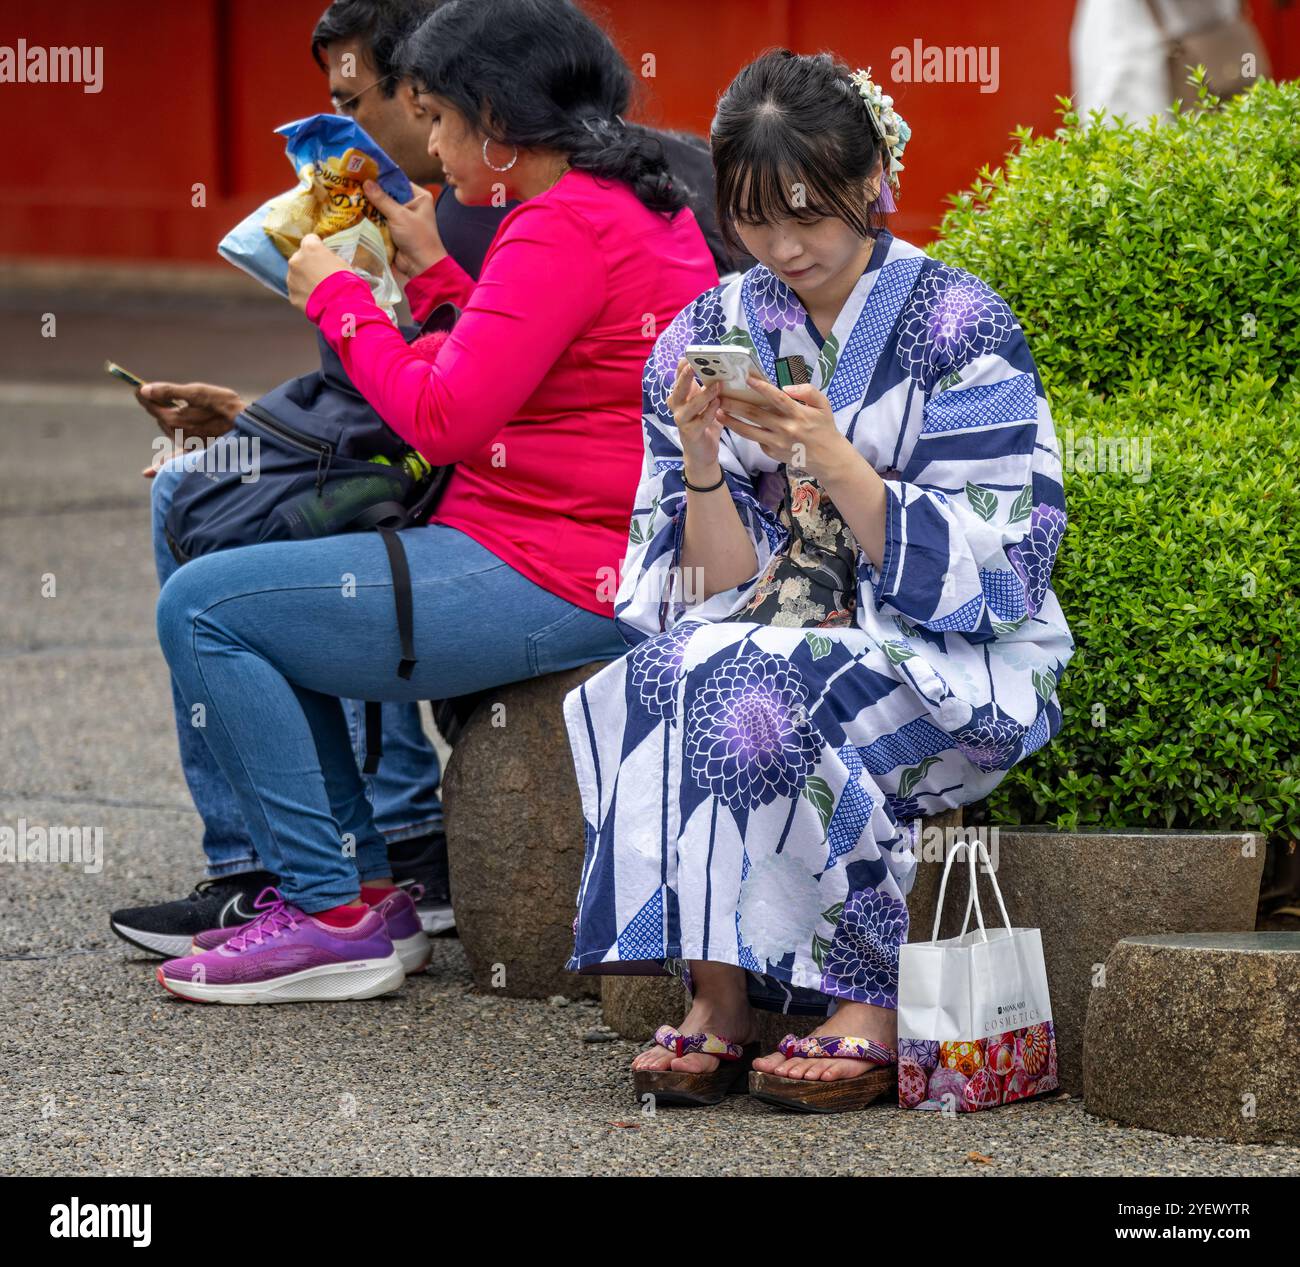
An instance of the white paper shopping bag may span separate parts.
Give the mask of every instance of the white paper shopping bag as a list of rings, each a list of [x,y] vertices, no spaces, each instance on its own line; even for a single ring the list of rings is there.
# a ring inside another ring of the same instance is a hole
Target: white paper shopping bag
[[[900,1107],[971,1112],[1036,1096],[1058,1087],[1056,1048],[1040,931],[1012,927],[982,840],[959,842],[947,858],[940,888],[931,941],[901,945],[898,1018],[898,1093]],[[938,940],[946,887],[953,862],[964,849],[970,862],[970,893],[960,936]],[[977,861],[982,854],[1005,927],[985,930],[977,890]],[[972,906],[979,927],[967,933]]]

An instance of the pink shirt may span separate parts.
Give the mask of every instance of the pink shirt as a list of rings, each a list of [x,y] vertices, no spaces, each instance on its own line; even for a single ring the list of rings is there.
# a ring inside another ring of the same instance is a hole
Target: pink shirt
[[[447,299],[463,307],[463,315],[432,364],[415,353],[372,301],[366,283],[350,272],[336,272],[316,286],[305,310],[340,357],[355,386],[395,431],[434,464],[457,464],[433,521],[458,528],[538,585],[586,609],[610,616],[643,457],[640,378],[656,336],[688,302],[717,283],[715,265],[693,213],[685,207],[671,219],[644,206],[627,187],[570,170],[553,188],[520,204],[505,217],[489,248],[478,285],[448,256],[409,283],[406,294],[417,320]],[[350,337],[343,334],[349,316],[356,322]]]

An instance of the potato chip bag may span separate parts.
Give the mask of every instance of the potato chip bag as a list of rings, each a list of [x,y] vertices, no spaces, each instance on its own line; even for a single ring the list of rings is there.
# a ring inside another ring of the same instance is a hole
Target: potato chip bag
[[[384,217],[373,208],[361,191],[365,180],[375,180],[391,197],[404,204],[415,195],[407,177],[351,118],[334,114],[319,114],[277,127],[276,133],[286,138],[286,153],[299,179],[298,186],[267,201],[226,235],[217,248],[221,255],[268,287],[287,297],[287,261],[307,233],[315,232],[330,246],[329,238],[369,220],[377,231],[387,257],[378,276],[374,271],[373,235],[364,235],[372,244],[367,269],[356,269],[370,282],[378,300],[399,291],[389,269],[394,251]],[[350,263],[358,240],[351,234],[341,255]]]

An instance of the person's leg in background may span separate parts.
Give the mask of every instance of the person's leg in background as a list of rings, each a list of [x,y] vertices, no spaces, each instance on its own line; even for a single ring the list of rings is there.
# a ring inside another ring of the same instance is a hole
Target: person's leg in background
[[[417,906],[424,931],[434,936],[454,928],[442,810],[438,792],[441,775],[438,754],[423,728],[420,704],[389,702],[382,704],[382,757],[377,772],[363,777],[378,828],[387,843],[394,879],[405,888],[419,885],[422,893]],[[351,742],[359,766],[363,764],[366,747],[364,701],[344,700],[343,705]]]
[[[114,910],[109,925],[123,940],[151,954],[172,957],[186,953],[194,936],[207,929],[238,926],[255,918],[254,902],[260,892],[277,881],[259,858],[236,798],[179,692],[174,677],[169,676],[182,770],[203,827],[202,847],[206,861],[206,877],[185,899]],[[160,588],[180,566],[167,543],[165,524],[177,486],[188,464],[192,466],[203,454],[193,452],[165,463],[153,478],[151,492],[152,544]]]

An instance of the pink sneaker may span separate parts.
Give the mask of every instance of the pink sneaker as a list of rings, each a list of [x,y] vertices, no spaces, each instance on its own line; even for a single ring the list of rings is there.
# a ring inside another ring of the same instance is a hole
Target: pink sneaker
[[[432,943],[423,931],[416,906],[420,894],[396,887],[380,902],[373,906],[372,910],[381,914],[394,947],[402,963],[404,974],[411,975],[424,971],[432,958]],[[216,949],[248,925],[207,930],[192,938],[191,954],[196,955]]]
[[[163,963],[157,970],[158,982],[169,992],[191,1001],[238,1004],[367,999],[391,992],[401,987],[405,974],[382,915],[372,908],[352,927],[340,928],[325,924],[283,900],[275,889],[266,889],[254,903],[262,912],[257,919],[229,934],[216,948]]]

